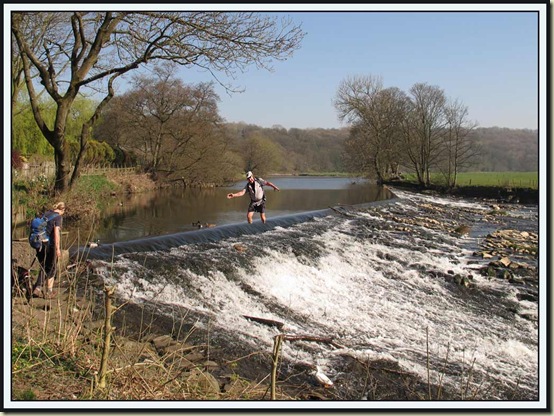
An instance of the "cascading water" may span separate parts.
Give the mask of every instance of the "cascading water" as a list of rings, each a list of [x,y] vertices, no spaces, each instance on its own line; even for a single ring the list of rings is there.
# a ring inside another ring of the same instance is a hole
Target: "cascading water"
[[[133,303],[155,304],[160,314],[169,313],[175,306],[189,311],[196,327],[207,328],[227,345],[242,345],[248,351],[271,351],[274,337],[277,333],[301,334],[332,339],[343,347],[284,342],[282,354],[287,362],[319,367],[339,388],[345,377],[345,356],[364,361],[388,360],[397,364],[401,370],[451,389],[453,399],[500,400],[520,400],[537,400],[539,393],[539,302],[519,299],[518,292],[538,289],[514,285],[504,280],[483,276],[478,269],[484,264],[471,255],[485,235],[496,227],[480,220],[490,208],[487,204],[394,191],[399,198],[383,203],[320,211],[300,217],[295,221],[269,221],[267,225],[255,224],[248,230],[248,225],[198,231],[192,240],[175,236],[99,248],[81,253],[93,260],[95,270],[108,284],[115,284],[120,297]],[[425,209],[430,207],[442,214],[442,221],[453,226],[462,220],[473,224],[471,233],[463,237],[419,224],[409,219],[427,216]],[[509,219],[530,232],[539,232],[537,207],[529,207]],[[249,319],[246,315],[284,323],[281,330]],[[471,283],[466,288],[448,277],[469,275]],[[366,400],[369,393],[357,390],[355,396],[343,395],[346,400]]]

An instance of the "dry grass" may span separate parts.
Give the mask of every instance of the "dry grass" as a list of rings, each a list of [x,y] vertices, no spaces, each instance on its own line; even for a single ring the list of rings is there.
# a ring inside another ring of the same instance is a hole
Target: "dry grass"
[[[12,295],[12,400],[269,400],[269,376],[260,380],[247,380],[233,371],[239,361],[251,359],[250,355],[228,362],[215,363],[205,353],[210,350],[205,344],[194,345],[188,342],[189,333],[182,333],[183,322],[174,322],[175,332],[164,335],[150,333],[151,323],[144,321],[139,329],[116,328],[110,341],[111,351],[107,366],[105,387],[101,387],[98,379],[105,339],[105,312],[103,308],[103,294],[99,282],[95,281],[85,265],[65,272],[57,285],[58,296],[50,300],[34,298],[28,303],[24,296]],[[296,399],[278,387],[276,400]],[[134,339],[120,334],[141,333],[141,339]],[[118,306],[113,314],[118,314],[121,308],[126,308],[124,304]],[[260,352],[266,359],[270,361],[269,353]]]
[[[103,285],[87,265],[82,265],[68,268],[57,282],[58,297],[50,300],[35,298],[28,303],[24,296],[12,296],[12,401],[51,400],[85,401],[90,400],[108,401],[123,400],[197,401],[338,400],[351,400],[356,397],[372,400],[482,400],[490,395],[485,385],[473,383],[473,363],[469,363],[460,377],[460,392],[455,392],[443,385],[440,370],[428,364],[428,368],[439,375],[439,379],[423,381],[399,368],[397,364],[388,362],[364,362],[345,356],[345,362],[350,361],[343,376],[335,381],[336,386],[328,389],[300,382],[303,370],[285,374],[281,366],[277,367],[278,351],[255,351],[236,358],[214,353],[218,346],[198,342],[186,314],[175,314],[172,322],[163,326],[141,306],[116,303],[113,315],[115,328],[110,341],[110,351],[105,371],[104,383],[100,382],[102,355],[105,350],[107,319],[104,307],[105,293]],[[240,371],[243,366],[254,368],[259,377],[247,377]],[[445,367],[448,363],[448,355],[442,359]]]

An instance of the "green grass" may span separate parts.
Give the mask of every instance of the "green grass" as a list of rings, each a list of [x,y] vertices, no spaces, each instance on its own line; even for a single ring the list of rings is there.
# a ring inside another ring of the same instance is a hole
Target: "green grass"
[[[71,207],[75,207],[79,206],[84,207],[89,206],[94,210],[103,210],[112,200],[111,194],[118,191],[119,186],[109,180],[105,175],[101,174],[102,175],[82,175],[68,193],[64,196],[66,200],[65,203]]]
[[[468,172],[458,174],[457,182],[458,186],[496,186],[522,188],[527,188],[538,189],[538,172]]]
[[[113,190],[115,190],[115,186],[107,179],[105,175],[82,175],[79,179],[74,188],[75,192],[86,192],[84,193],[93,192],[108,193]]]
[[[457,175],[457,186],[495,186],[502,187],[525,188],[538,189],[538,172],[464,172]],[[439,174],[431,174],[431,182],[434,184],[440,185],[444,182],[443,177]],[[406,179],[412,181],[416,180],[415,174],[406,175]]]

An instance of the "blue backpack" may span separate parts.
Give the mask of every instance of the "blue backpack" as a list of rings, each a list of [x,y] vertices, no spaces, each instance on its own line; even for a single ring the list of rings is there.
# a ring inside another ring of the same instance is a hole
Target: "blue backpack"
[[[49,237],[47,233],[47,226],[49,221],[60,214],[54,213],[50,213],[50,215],[45,215],[34,218],[31,222],[31,226],[29,238],[29,242],[32,248],[36,249],[40,249],[42,247],[43,243],[46,244],[49,242]]]

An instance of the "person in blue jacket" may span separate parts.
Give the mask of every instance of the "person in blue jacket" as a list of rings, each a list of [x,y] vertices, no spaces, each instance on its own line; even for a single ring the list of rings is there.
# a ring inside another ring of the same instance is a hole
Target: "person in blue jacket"
[[[54,205],[53,209],[48,211],[44,214],[49,220],[46,228],[48,237],[48,241],[43,243],[40,247],[36,249],[36,257],[39,262],[40,267],[38,276],[33,288],[33,297],[43,297],[47,299],[55,297],[55,292],[53,291],[54,281],[57,271],[57,263],[61,256],[61,237],[62,217],[65,212],[66,207],[64,202],[59,202]],[[46,283],[46,287],[42,286]]]

